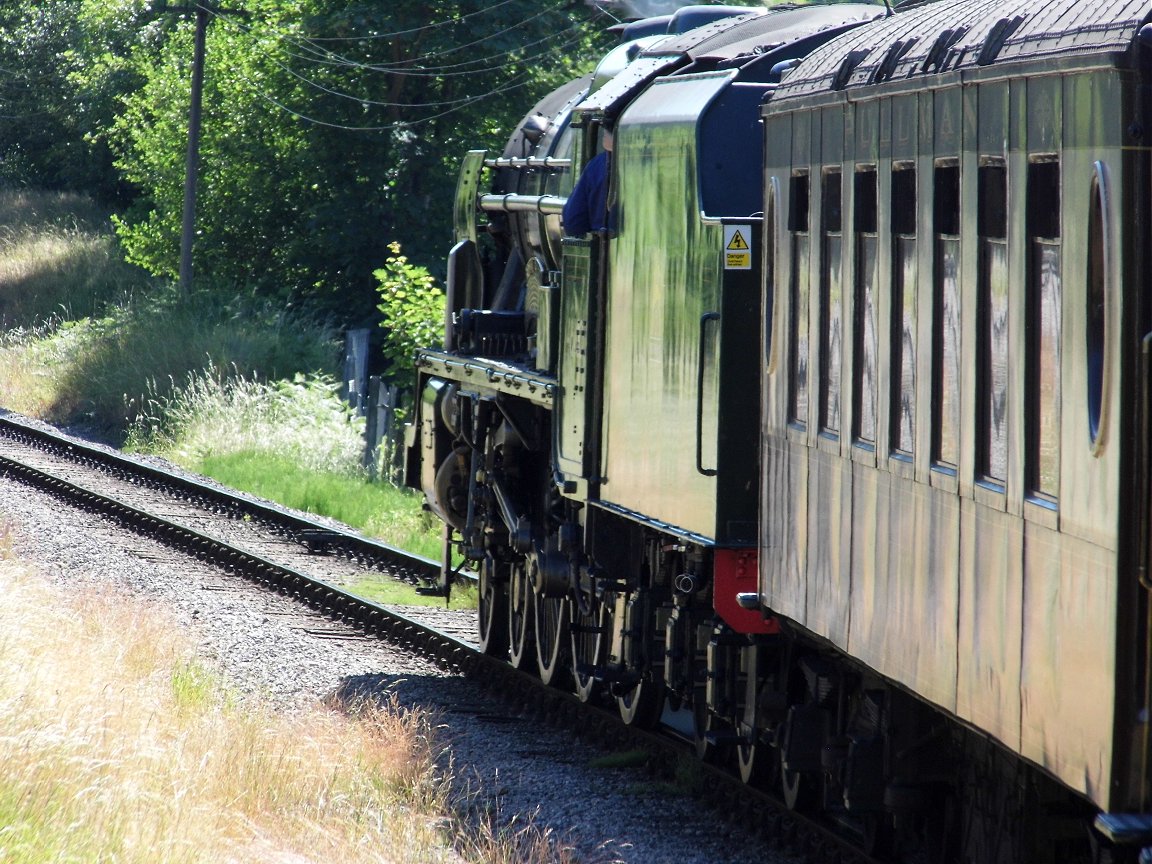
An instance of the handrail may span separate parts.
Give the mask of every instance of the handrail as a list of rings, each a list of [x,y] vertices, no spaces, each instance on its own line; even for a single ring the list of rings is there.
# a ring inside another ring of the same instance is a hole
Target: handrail
[[[700,322],[697,385],[696,428],[696,455],[697,471],[701,474],[708,477],[716,476],[717,470],[713,468],[704,468],[703,463],[703,425],[706,330],[709,323],[720,320],[720,314],[715,312],[708,312],[701,316]]]
[[[552,195],[488,194],[480,197],[480,208],[487,212],[535,212],[547,215],[559,215],[567,201],[567,197]]]
[[[498,157],[484,160],[484,166],[488,168],[523,170],[536,168],[549,169],[566,169],[571,168],[573,164],[571,158],[551,157]]]

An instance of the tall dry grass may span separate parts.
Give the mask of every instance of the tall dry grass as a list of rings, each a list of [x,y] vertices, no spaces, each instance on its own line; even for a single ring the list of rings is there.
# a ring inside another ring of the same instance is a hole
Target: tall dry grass
[[[0,742],[0,860],[8,864],[115,862],[119,864],[360,864],[365,861],[392,864],[571,864],[571,851],[523,817],[498,827],[471,794],[458,789],[437,738],[438,720],[432,712],[400,706],[397,701],[322,704],[288,713],[251,698],[240,699],[197,659],[195,646],[167,612],[145,601],[109,592],[66,595],[11,558],[10,525],[0,524]]]
[[[364,706],[352,717],[320,707],[291,716],[230,698],[162,611],[119,596],[88,595],[60,602],[59,592],[10,562],[0,566],[0,751],[0,860],[22,864],[71,861],[162,862],[437,862],[458,860],[444,818],[449,811],[449,783],[435,768],[434,718],[418,711]]]
[[[242,375],[270,380],[330,369],[338,358],[337,341],[324,324],[250,296],[243,286],[194,292],[189,298],[124,261],[107,212],[83,196],[37,190],[0,188],[0,361],[8,371],[0,383],[0,404],[62,424],[82,424],[117,441],[152,392],[160,392],[205,368],[235,369]]]
[[[66,192],[0,188],[0,325],[6,328],[37,326],[48,320],[70,320],[98,314],[110,301],[119,302],[147,288],[150,281],[144,271],[125,263],[112,230],[108,212],[89,198]]]

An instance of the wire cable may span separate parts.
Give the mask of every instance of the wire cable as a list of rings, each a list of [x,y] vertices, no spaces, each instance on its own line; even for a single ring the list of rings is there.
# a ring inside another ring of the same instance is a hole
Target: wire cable
[[[467,43],[451,46],[442,51],[432,52],[411,58],[407,58],[394,65],[360,62],[313,43],[321,42],[326,37],[296,37],[271,27],[266,28],[272,33],[304,53],[294,56],[302,60],[375,72],[405,72],[403,67],[444,57],[506,35],[551,14],[562,13],[561,7],[553,7],[537,13],[512,25]],[[483,57],[448,66],[422,68],[418,74],[435,74],[439,71],[483,63]],[[463,18],[396,32],[400,34],[413,34],[460,22]],[[233,26],[254,33],[256,28],[230,21]],[[491,60],[513,52],[502,52],[490,56]],[[535,45],[548,40],[544,38],[528,44]],[[339,37],[348,40],[358,37]],[[580,25],[569,25],[567,30]]]
[[[351,125],[324,120],[288,106],[282,97],[269,94],[247,76],[238,75],[258,98],[298,119],[318,125],[350,131],[379,132],[427,123],[492,97],[529,85],[529,71],[521,72],[498,87],[485,93],[427,102],[395,102],[370,99],[320,82],[292,68],[259,44],[259,34],[256,29],[224,17],[224,25],[253,38],[256,47],[267,61],[305,85],[330,96],[355,102],[365,107],[410,109],[432,109],[436,113],[382,125]],[[347,67],[396,76],[445,78],[456,76],[483,77],[483,73],[493,72],[506,67],[510,59],[521,65],[529,65],[555,56],[581,41],[583,30],[579,24],[572,24],[561,31],[491,57],[502,62],[489,67],[455,72],[450,75],[436,75],[433,70],[390,69],[362,63],[351,64]],[[558,36],[566,38],[559,45],[551,44],[548,51],[518,56],[526,48],[547,42],[554,43]],[[312,58],[289,53],[289,56],[312,64]],[[275,34],[295,45],[293,40],[274,30]]]

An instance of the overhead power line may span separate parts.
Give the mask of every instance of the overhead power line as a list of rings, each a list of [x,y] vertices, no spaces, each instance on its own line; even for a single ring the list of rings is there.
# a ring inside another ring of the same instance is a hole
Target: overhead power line
[[[384,73],[405,71],[405,67],[428,62],[480,46],[485,43],[504,36],[553,14],[561,13],[562,7],[554,6],[522,19],[507,27],[486,34],[472,41],[450,46],[441,51],[427,53],[404,59],[393,64],[370,63],[354,59],[333,51],[316,43],[327,41],[332,37],[301,36],[284,32],[264,23],[261,29],[266,30],[303,53],[291,55],[302,60],[335,66],[346,66],[353,69]],[[473,13],[458,19],[438,22],[389,34],[390,38],[406,35],[414,35],[433,31],[447,25],[458,25],[462,20],[480,13]],[[547,41],[548,37],[519,45],[514,49],[489,55],[490,59],[511,55],[515,52]],[[430,67],[421,69],[421,73],[434,73],[444,68],[451,68],[483,62],[481,57],[447,67]],[[230,21],[231,26],[256,34],[257,28]],[[374,37],[340,37],[345,41],[371,41]]]
[[[319,68],[357,70],[387,77],[470,78],[484,83],[487,75],[505,69],[511,63],[521,66],[529,66],[564,52],[581,40],[581,27],[573,23],[559,31],[508,50],[441,68],[454,70],[440,73],[436,67],[413,69],[406,65],[387,66],[353,60],[334,53],[325,48],[312,47],[313,39],[286,33],[276,28],[243,23],[223,16],[220,22],[233,31],[248,35],[268,62],[308,87],[335,98],[357,103],[366,108],[383,108],[427,111],[423,115],[381,124],[353,124],[323,119],[311,112],[292,107],[282,95],[271,93],[237,69],[231,69],[259,99],[300,120],[319,126],[357,132],[382,132],[421,125],[441,118],[495,96],[502,95],[527,85],[530,81],[528,71],[522,72],[496,86],[477,93],[433,101],[407,102],[374,99],[342,88],[337,84],[312,77],[305,71],[299,71],[275,55],[275,48],[263,46],[260,36],[265,30],[282,42],[307,53],[284,50],[286,57]],[[516,27],[509,27],[472,41],[469,45],[473,47],[513,31]],[[421,55],[428,59],[454,53],[464,46],[453,46],[443,52]],[[528,54],[523,51],[546,44],[549,50]],[[492,61],[490,65],[472,69],[462,68],[486,60]],[[413,33],[424,27],[395,32]],[[541,13],[526,20],[536,20],[546,13]],[[552,14],[559,11],[558,7],[545,11]]]

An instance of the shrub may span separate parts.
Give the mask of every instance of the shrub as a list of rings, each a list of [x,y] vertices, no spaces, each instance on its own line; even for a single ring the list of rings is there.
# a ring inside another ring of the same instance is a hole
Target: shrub
[[[387,258],[384,267],[373,272],[379,281],[378,292],[382,301],[377,307],[383,316],[380,325],[385,331],[383,351],[390,368],[390,376],[394,383],[406,386],[413,355],[416,349],[433,345],[440,339],[445,310],[445,294],[425,267],[412,264],[401,252],[400,243],[394,242],[389,244],[392,255]]]

